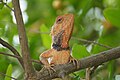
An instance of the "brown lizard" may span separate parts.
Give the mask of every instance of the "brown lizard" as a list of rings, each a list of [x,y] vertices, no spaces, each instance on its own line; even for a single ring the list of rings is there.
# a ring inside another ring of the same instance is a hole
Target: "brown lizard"
[[[49,68],[53,69],[52,68],[51,66],[53,66],[59,64],[64,64],[72,61],[73,60],[74,60],[71,56],[70,54],[71,52],[69,48],[69,41],[71,37],[72,32],[73,30],[74,18],[73,14],[64,14],[66,15],[62,15],[57,17],[55,22],[53,26],[50,35],[51,33],[52,39],[52,45],[51,49],[48,50],[44,52],[40,55],[40,60],[44,65],[44,67]]]

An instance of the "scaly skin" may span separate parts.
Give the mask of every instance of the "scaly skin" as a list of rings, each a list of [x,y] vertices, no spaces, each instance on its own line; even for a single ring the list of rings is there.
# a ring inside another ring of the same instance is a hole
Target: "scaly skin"
[[[72,14],[64,14],[66,15],[59,16],[57,17],[55,22],[52,28],[51,32],[52,38],[52,42],[57,44],[58,43],[62,43],[60,44],[62,48],[66,48],[69,47],[69,40],[70,40],[73,29],[74,19],[74,15]],[[62,38],[61,36],[62,40],[61,38],[60,42],[56,41],[57,38],[56,38],[62,31]]]
[[[72,60],[73,60],[71,57],[70,52],[71,52],[69,48],[69,41],[71,37],[71,35],[73,30],[74,18],[73,14],[64,14],[66,15],[62,15],[57,17],[55,22],[53,26],[50,35],[51,33],[52,39],[52,45],[51,49],[48,50],[44,52],[40,55],[40,60],[44,65],[46,68],[50,68],[52,65],[63,64],[67,63]]]

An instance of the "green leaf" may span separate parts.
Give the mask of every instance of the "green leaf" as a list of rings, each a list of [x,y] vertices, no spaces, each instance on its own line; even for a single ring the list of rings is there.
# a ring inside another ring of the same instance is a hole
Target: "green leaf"
[[[113,31],[108,33],[104,33],[99,39],[99,43],[112,47],[115,47],[120,45],[120,29],[116,28],[118,29],[116,29]],[[108,49],[103,47],[102,47],[98,49],[101,51]],[[113,29],[112,28],[112,30],[113,30]]]
[[[4,6],[4,3],[2,2],[0,2],[0,8],[1,10]]]
[[[104,15],[108,21],[112,23],[114,26],[119,27],[120,27],[120,9],[114,8],[108,8],[104,10]]]
[[[86,47],[82,45],[74,44],[72,50],[72,55],[74,58],[79,59],[84,57],[89,56],[89,52],[87,51]]]
[[[4,80],[11,80],[11,78],[7,76],[11,76],[12,74],[12,65],[10,63],[7,69],[6,73],[7,77],[6,75]]]
[[[113,79],[115,72],[115,60],[113,60],[109,62],[108,64],[108,68],[107,68],[109,73],[109,77],[108,75],[109,80],[113,80]]]
[[[41,36],[43,44],[46,48],[50,48],[51,46],[51,36],[48,34],[41,34]],[[40,26],[40,32],[49,32],[49,30],[44,24]]]
[[[3,30],[4,32],[3,28],[0,28],[0,38],[3,34]]]
[[[80,76],[78,77],[83,78],[85,77],[85,74],[86,70],[84,69],[76,72],[74,72],[76,75],[76,77]],[[79,80],[81,79],[76,79]]]
[[[9,64],[7,59],[6,61],[6,58],[3,56],[5,55],[0,55],[0,70],[1,72],[5,72]],[[5,50],[1,48],[0,51],[4,51]],[[0,80],[1,80],[1,79],[0,78]]]
[[[120,6],[120,0],[103,0],[103,5],[105,5],[105,7],[114,8],[119,8]]]
[[[96,54],[103,51],[107,50],[107,48],[100,46],[96,44],[96,45],[93,46],[92,50],[92,54]]]
[[[120,75],[116,75],[115,78],[115,80],[120,80]]]

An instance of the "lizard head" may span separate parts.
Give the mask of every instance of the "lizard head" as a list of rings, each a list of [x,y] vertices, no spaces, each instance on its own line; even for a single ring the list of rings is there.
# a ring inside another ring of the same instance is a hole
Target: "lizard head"
[[[73,29],[74,19],[74,15],[72,14],[64,14],[66,15],[62,15],[57,17],[55,22],[52,28],[51,32],[52,40],[53,44],[54,44],[61,47],[62,48],[68,48],[69,46],[69,40],[70,40]]]
[[[62,31],[67,32],[68,36],[69,34],[70,36],[73,29],[74,17],[74,15],[72,14],[64,14],[66,15],[62,15],[57,17],[55,22],[53,26],[52,25],[51,34],[50,32],[51,36],[56,36],[57,35]]]

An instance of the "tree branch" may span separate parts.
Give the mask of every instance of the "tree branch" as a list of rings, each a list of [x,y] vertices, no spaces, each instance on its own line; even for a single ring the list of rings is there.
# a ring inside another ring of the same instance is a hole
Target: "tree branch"
[[[22,58],[18,56],[5,53],[4,52],[0,52],[0,54],[12,57],[17,58],[23,59]],[[31,59],[31,61],[38,64],[43,64],[38,60]]]
[[[3,40],[0,38],[0,44],[1,44],[5,47],[9,49],[15,56],[19,56],[21,58],[18,58],[18,60],[24,69],[24,66],[22,58],[17,50],[8,43]]]
[[[90,43],[96,44],[103,47],[110,49],[112,49],[112,47],[106,45],[93,41],[88,40],[75,37],[72,37],[72,39],[75,39],[81,41],[81,42]]]
[[[8,4],[3,2],[6,7],[8,7],[11,11],[15,11],[8,5],[6,5]]]
[[[5,53],[4,52],[0,52],[0,54],[12,57],[17,58],[23,59],[22,58],[18,56]],[[38,60],[31,59],[31,61],[38,64],[43,64]]]
[[[39,80],[48,80],[58,77],[62,77],[63,74],[67,74],[66,75],[73,72],[83,69],[90,67],[96,66],[97,65],[101,65],[101,64],[111,60],[116,59],[120,57],[120,47],[116,47],[118,48],[114,48],[103,52],[101,52],[95,55],[84,58],[78,61],[79,68],[75,68],[77,67],[72,63],[68,63],[63,65],[58,65],[54,67],[53,68],[57,71],[55,72],[51,72],[51,77],[49,74],[48,70],[44,69],[46,70],[40,71],[39,71],[37,75]]]
[[[12,57],[19,59],[18,58],[22,59],[21,58],[21,57],[15,55],[7,54],[3,52],[0,52],[0,54]]]
[[[26,77],[27,80],[33,80],[31,79],[35,80],[31,77],[33,77],[35,76],[35,71],[32,65],[32,63],[30,57],[30,52],[28,47],[28,43],[26,35],[25,27],[23,22],[22,13],[20,7],[19,0],[12,0],[13,5],[14,9],[14,14],[16,19],[17,25],[19,36],[20,43],[22,55],[25,69]]]

